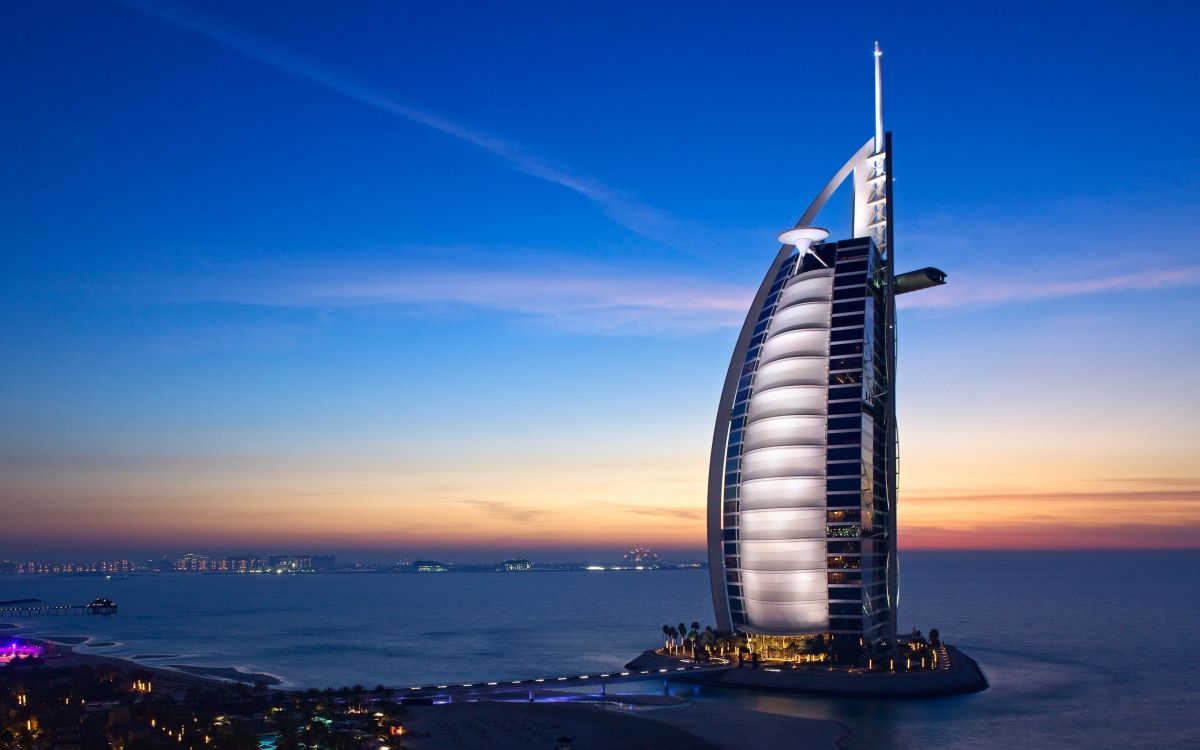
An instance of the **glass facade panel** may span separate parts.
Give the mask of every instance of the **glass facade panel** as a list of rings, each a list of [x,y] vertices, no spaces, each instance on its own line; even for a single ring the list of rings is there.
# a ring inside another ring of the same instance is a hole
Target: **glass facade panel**
[[[889,623],[888,564],[890,505],[887,497],[885,436],[890,394],[884,348],[886,290],[878,287],[880,259],[871,239],[818,244],[800,259],[783,260],[761,289],[765,297],[743,337],[745,355],[728,392],[730,415],[724,436],[725,477],[721,521],[725,570],[716,572],[713,590],[728,598],[730,620],[738,630],[771,635],[835,632],[877,637],[881,623]],[[883,597],[867,596],[881,590]]]

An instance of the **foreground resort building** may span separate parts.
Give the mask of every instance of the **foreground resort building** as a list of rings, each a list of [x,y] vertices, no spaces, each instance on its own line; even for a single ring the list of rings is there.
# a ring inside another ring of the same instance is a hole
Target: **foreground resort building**
[[[880,51],[875,47],[875,134],[836,173],[792,229],[778,236],[783,245],[768,269],[742,327],[724,383],[712,446],[708,487],[708,548],[717,628],[781,643],[805,636],[828,634],[895,645],[898,580],[896,552],[896,295],[942,284],[945,274],[934,268],[895,274],[892,211],[892,138],[882,125]],[[830,232],[811,225],[826,202],[848,178],[853,182],[853,216],[849,238],[830,242]]]

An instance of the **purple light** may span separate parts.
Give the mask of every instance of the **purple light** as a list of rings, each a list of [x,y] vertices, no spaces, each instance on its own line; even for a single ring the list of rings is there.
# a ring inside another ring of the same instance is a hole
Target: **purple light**
[[[6,665],[15,659],[34,658],[39,658],[43,656],[43,651],[42,647],[31,644],[24,644],[16,640],[12,640],[0,655],[0,666]]]

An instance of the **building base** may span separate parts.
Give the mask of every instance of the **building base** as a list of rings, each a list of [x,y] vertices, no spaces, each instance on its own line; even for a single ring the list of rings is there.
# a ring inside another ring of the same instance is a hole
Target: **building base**
[[[679,676],[664,674],[667,679],[713,687],[815,695],[880,698],[917,698],[962,694],[985,690],[990,686],[977,663],[953,646],[943,646],[942,667],[935,670],[904,673],[852,671],[813,666],[808,668],[788,669],[769,664],[733,666],[721,671]],[[677,667],[684,660],[648,650],[629,663],[626,668],[635,671]]]

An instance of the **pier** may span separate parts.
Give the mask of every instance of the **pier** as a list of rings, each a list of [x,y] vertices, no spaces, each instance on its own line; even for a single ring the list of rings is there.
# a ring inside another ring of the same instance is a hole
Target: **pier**
[[[60,615],[103,615],[118,614],[118,605],[113,601],[103,597],[97,597],[92,603],[76,605],[66,604],[48,604],[39,600],[16,600],[4,602],[0,602],[0,616],[26,617]]]

